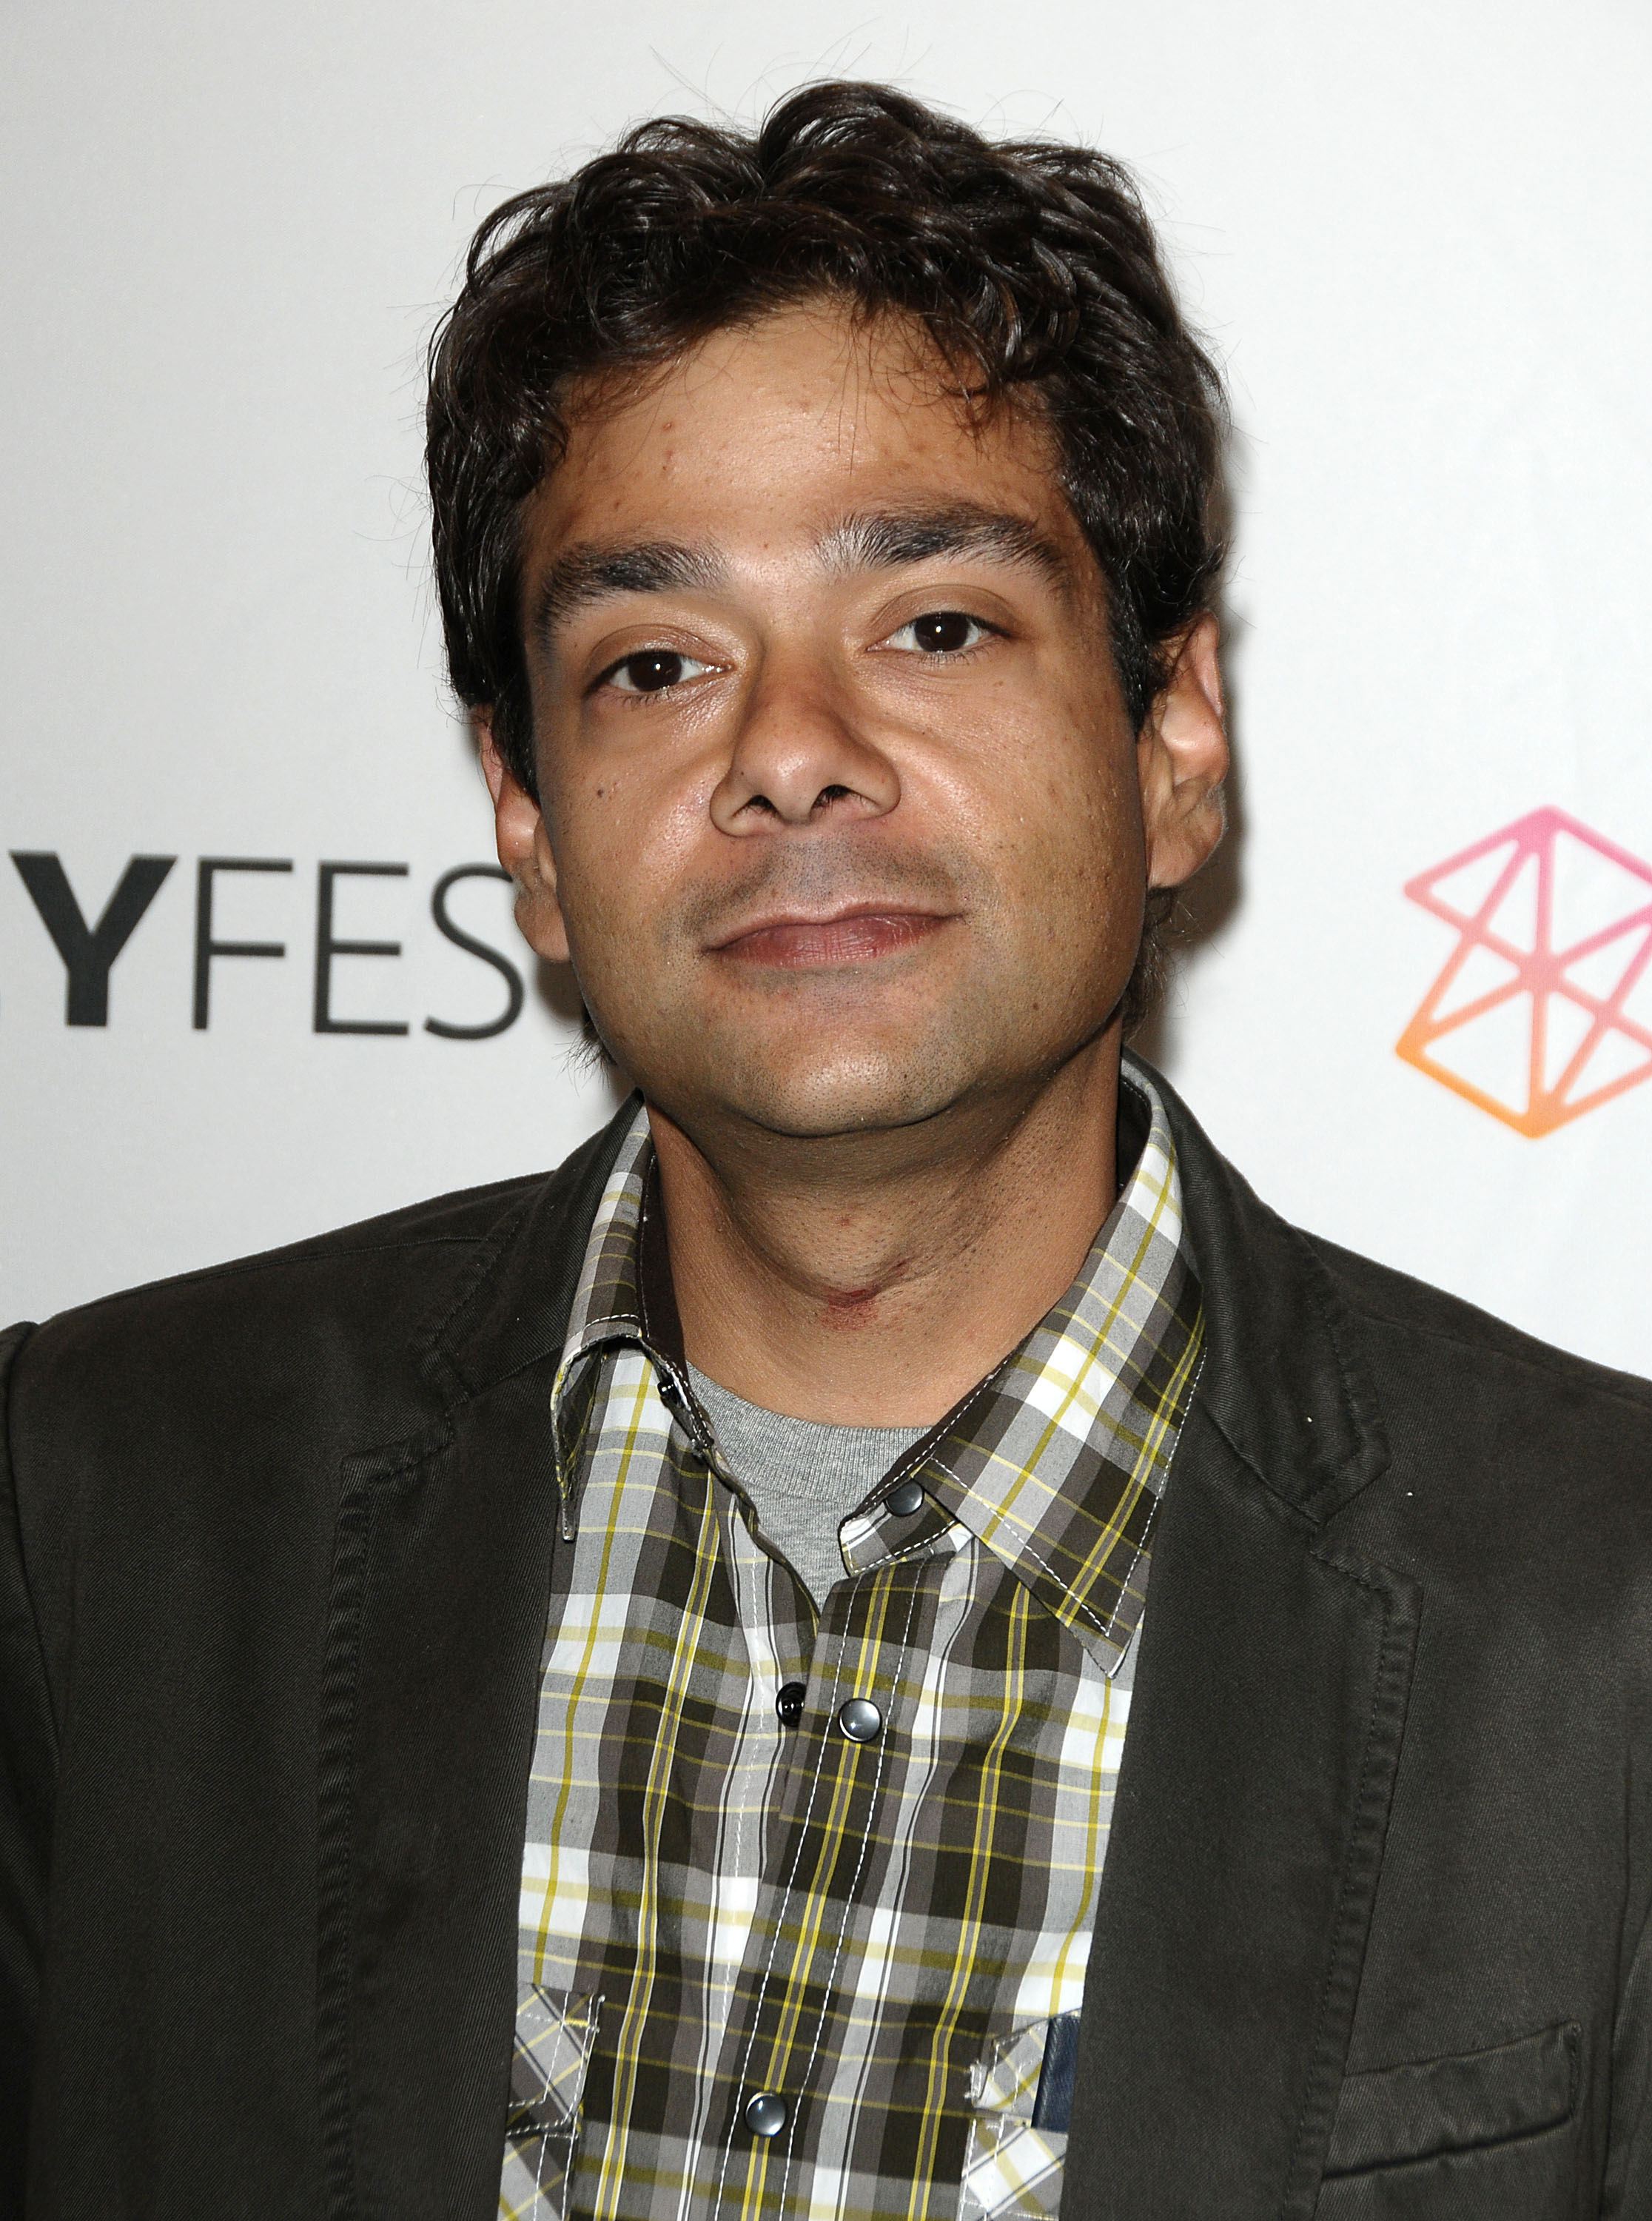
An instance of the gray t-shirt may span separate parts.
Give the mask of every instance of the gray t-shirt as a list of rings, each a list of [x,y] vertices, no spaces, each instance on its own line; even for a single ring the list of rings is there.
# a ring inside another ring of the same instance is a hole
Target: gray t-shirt
[[[774,1544],[820,1605],[832,1586],[846,1577],[837,1536],[842,1519],[871,1491],[904,1450],[927,1431],[926,1427],[851,1426],[796,1419],[751,1405],[689,1366],[693,1388],[712,1423],[723,1460],[751,1500],[762,1535]]]

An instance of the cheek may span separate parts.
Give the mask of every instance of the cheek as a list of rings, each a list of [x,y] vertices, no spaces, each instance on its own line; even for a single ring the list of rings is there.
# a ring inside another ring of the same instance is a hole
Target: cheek
[[[658,938],[658,927],[672,909],[672,891],[683,875],[708,819],[705,797],[650,779],[637,766],[624,766],[593,774],[558,798],[554,839],[562,908],[577,940],[627,944]]]
[[[1038,908],[1093,903],[1098,893],[1118,888],[1144,871],[1144,841],[1133,758],[1083,729],[1047,727],[1025,734],[1022,747],[1001,755],[990,798],[999,853]]]

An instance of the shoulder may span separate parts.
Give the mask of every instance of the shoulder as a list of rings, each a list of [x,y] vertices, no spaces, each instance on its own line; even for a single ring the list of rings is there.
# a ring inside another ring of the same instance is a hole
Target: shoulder
[[[1652,1385],[1542,1342],[1462,1299],[1290,1223],[1262,1201],[1213,1145],[1162,1074],[1151,1073],[1174,1133],[1189,1240],[1206,1297],[1207,1342],[1219,1346],[1229,1421],[1268,1468],[1269,1454],[1300,1443],[1306,1413],[1314,1412],[1319,1442],[1304,1464],[1307,1479],[1296,1500],[1335,1505],[1367,1486],[1384,1461],[1383,1431],[1393,1448],[1462,1455],[1464,1478],[1492,1463],[1505,1470],[1557,1455],[1575,1467],[1587,1445],[1607,1446],[1652,1479]]]
[[[544,1351],[558,1347],[566,1312],[559,1294],[575,1273],[615,1130],[611,1126],[553,1172],[446,1195],[284,1248],[120,1293],[0,1337],[0,1545],[20,1549],[36,1613],[54,1659],[65,1656],[78,1598],[140,1566],[157,1596],[170,1596],[188,1567],[219,1567],[226,1592],[240,1596],[249,1578],[313,1589],[324,1574],[345,1461],[437,1426],[476,1384],[455,1373],[449,1348],[481,1306],[530,1323]]]
[[[1455,1627],[1466,1643],[1460,1662],[1465,1674],[1523,1629],[1598,1688],[1618,1688],[1630,1670],[1652,1686],[1652,1385],[1550,1346],[1445,1292],[1315,1237],[1304,1237],[1329,1278],[1332,1300],[1352,1330],[1345,1347],[1368,1373],[1383,1447],[1375,1475],[1328,1523],[1327,1541],[1368,1562],[1384,1562],[1419,1580],[1437,1633]]]
[[[1326,1398],[1342,1408],[1356,1436],[1371,1404],[1405,1431],[1417,1423],[1446,1429],[1465,1410],[1484,1423],[1494,1410],[1567,1423],[1585,1411],[1598,1426],[1648,1451],[1652,1428],[1652,1384],[1558,1349],[1446,1292],[1293,1224],[1268,1205],[1213,1143],[1163,1075],[1129,1060],[1158,1092],[1175,1137],[1188,1230],[1208,1310],[1228,1348],[1228,1371],[1250,1398],[1310,1411]]]
[[[614,1126],[589,1140],[555,1171],[456,1192],[267,1252],[113,1294],[12,1334],[8,1419],[11,1442],[122,1445],[146,1451],[166,1436],[220,1425],[242,1436],[261,1424],[287,1438],[313,1414],[356,1432],[414,1424],[431,1409],[431,1349],[496,1263],[530,1241],[542,1279],[553,1279],[588,1231],[587,1189],[614,1138]]]
[[[1492,1407],[1533,1421],[1573,1426],[1587,1413],[1596,1425],[1652,1454],[1652,1381],[1599,1364],[1537,1339],[1458,1297],[1315,1236],[1302,1237],[1324,1267],[1343,1306],[1359,1323],[1366,1347],[1389,1397],[1406,1391],[1437,1398],[1449,1391],[1469,1397],[1482,1417]]]
[[[276,1331],[309,1348],[341,1332],[388,1346],[416,1336],[426,1318],[439,1317],[444,1293],[459,1283],[475,1256],[496,1244],[545,1184],[545,1174],[455,1192],[289,1245],[106,1296],[28,1329],[22,1359],[24,1379],[43,1386],[49,1378],[85,1392],[128,1361],[153,1368],[171,1359],[202,1361],[256,1342],[266,1361],[274,1354],[269,1337]]]
[[[1206,1304],[1206,1361],[1198,1396],[1206,1418],[1288,1511],[1320,1528],[1326,1548],[1351,1565],[1386,1565],[1420,1580],[1437,1616],[1453,1598],[1468,1623],[1562,1625],[1617,1642],[1652,1634],[1652,1386],[1541,1342],[1447,1292],[1290,1224],[1259,1199],[1156,1076],[1174,1131],[1188,1231]]]

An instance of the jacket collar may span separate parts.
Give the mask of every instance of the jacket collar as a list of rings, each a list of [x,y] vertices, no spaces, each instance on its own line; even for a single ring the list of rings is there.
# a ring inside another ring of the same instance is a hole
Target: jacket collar
[[[611,1120],[541,1183],[496,1233],[475,1261],[459,1295],[423,1337],[421,1362],[434,1386],[450,1400],[475,1395],[539,1361],[561,1354],[589,1235],[607,1183],[635,1117],[639,1099],[633,1094],[622,1104]]]
[[[1206,1357],[1198,1401],[1254,1476],[1292,1508],[1318,1525],[1385,1470],[1390,1455],[1380,1405],[1354,1325],[1312,1242],[1267,1206],[1214,1147],[1169,1083],[1148,1067],[1175,1142],[1188,1226],[1204,1297]]]

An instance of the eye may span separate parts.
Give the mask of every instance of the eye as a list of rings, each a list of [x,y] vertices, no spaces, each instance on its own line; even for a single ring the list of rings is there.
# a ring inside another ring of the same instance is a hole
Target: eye
[[[711,666],[675,650],[651,648],[634,652],[606,670],[597,684],[612,686],[620,692],[635,695],[656,695],[707,672]]]
[[[960,610],[930,611],[912,620],[888,636],[888,646],[913,650],[929,656],[959,654],[975,647],[990,634],[991,627]]]

